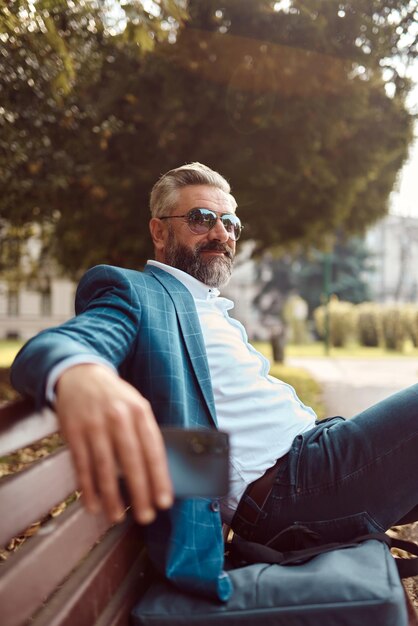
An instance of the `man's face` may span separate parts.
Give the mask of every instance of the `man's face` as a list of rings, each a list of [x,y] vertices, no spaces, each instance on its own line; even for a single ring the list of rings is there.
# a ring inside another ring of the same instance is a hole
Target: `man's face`
[[[156,259],[186,272],[207,285],[213,287],[221,287],[227,283],[231,275],[236,244],[229,236],[222,223],[219,219],[213,228],[203,235],[198,235],[193,233],[184,219],[176,219],[159,220],[165,230],[162,234],[164,242],[157,251]],[[178,202],[176,208],[172,211],[172,215],[185,215],[190,209],[198,207],[210,209],[220,215],[235,212],[230,196],[221,190],[213,187],[201,185],[184,187],[180,190]]]

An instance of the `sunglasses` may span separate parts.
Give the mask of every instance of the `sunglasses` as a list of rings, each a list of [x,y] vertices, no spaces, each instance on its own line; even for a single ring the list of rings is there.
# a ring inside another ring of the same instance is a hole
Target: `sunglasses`
[[[233,241],[237,241],[241,234],[243,227],[238,217],[234,214],[226,213],[219,216],[217,213],[209,209],[203,208],[193,208],[184,215],[163,216],[158,219],[163,219],[182,218],[186,220],[187,225],[192,233],[199,235],[205,234],[215,227],[217,220],[219,219],[230,237]]]

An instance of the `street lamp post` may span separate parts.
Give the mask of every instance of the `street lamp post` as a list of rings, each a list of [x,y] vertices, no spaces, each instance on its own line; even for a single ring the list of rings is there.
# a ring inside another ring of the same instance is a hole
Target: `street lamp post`
[[[324,308],[325,306],[324,333],[324,343],[325,353],[328,357],[330,349],[330,313],[329,309],[330,299],[331,272],[332,266],[332,258],[330,252],[326,252],[324,255],[323,278]]]

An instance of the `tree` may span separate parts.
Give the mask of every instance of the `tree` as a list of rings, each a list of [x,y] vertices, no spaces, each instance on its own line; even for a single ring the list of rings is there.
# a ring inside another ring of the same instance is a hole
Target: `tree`
[[[329,294],[337,296],[339,300],[346,301],[356,304],[368,300],[370,296],[367,275],[373,271],[373,260],[362,238],[356,237],[346,238],[340,232],[330,253],[314,250],[299,257],[293,265],[294,281],[300,294],[308,303],[310,313],[321,304],[321,297],[324,293],[324,265],[326,261],[330,264],[330,275]]]
[[[159,21],[136,3],[123,3],[124,13],[120,19],[127,22],[122,34],[106,8],[106,3],[86,0],[75,3],[70,0],[39,0],[35,3],[24,0],[0,3],[1,40],[3,44],[0,57],[0,86],[3,98],[0,113],[0,174],[3,184],[0,206],[0,236],[3,241],[2,257],[6,265],[13,258],[12,268],[25,252],[24,240],[32,236],[32,223],[40,223],[42,232],[52,236],[42,238],[44,256],[55,256],[71,275],[81,267],[72,255],[82,256],[81,250],[90,253],[82,239],[83,231],[77,230],[83,219],[84,205],[89,201],[94,211],[105,189],[98,182],[101,156],[114,125],[121,126],[112,112],[113,101],[111,92],[97,103],[95,89],[116,58],[110,55],[123,44],[124,55],[139,60],[138,51],[148,51],[156,42],[166,39],[174,27],[172,13],[180,20],[183,13],[172,0],[161,0]],[[97,229],[97,215],[93,215],[93,228],[84,232],[85,236]],[[65,241],[59,241],[60,234],[68,223],[72,232],[65,231]],[[16,280],[22,279],[22,266],[14,273]],[[98,245],[96,258],[103,254],[103,246]],[[163,19],[170,26],[163,31],[160,26]],[[80,261],[88,264],[88,253]],[[84,201],[78,206],[80,195]],[[90,174],[97,167],[98,173]]]
[[[374,271],[374,259],[367,248],[363,239],[357,236],[349,237],[340,232],[335,237],[331,250],[326,252],[316,249],[293,255],[286,254],[280,257],[276,257],[270,253],[264,254],[257,265],[257,283],[261,285],[260,290],[255,300],[254,304],[262,309],[263,297],[270,307],[270,300],[277,306],[273,313],[280,316],[288,295],[296,291],[308,304],[310,313],[321,304],[321,298],[324,294],[324,270],[325,262],[329,263],[330,270],[329,283],[329,294],[337,296],[339,300],[349,301],[355,304],[369,300],[368,275]]]
[[[182,1],[161,2],[154,16],[137,3],[113,3],[125,8],[120,26],[111,28],[105,2],[39,1],[34,4],[21,1],[2,9],[4,53],[0,62],[0,79],[5,103],[0,111],[2,129],[0,167],[8,191],[0,196],[0,210],[4,221],[20,226],[37,220],[54,226],[49,250],[73,277],[92,263],[106,262],[139,267],[151,252],[146,225],[149,188],[161,172],[186,161],[199,160],[226,174],[233,184],[246,227],[243,234],[256,240],[259,250],[272,246],[288,247],[306,242],[319,246],[324,237],[341,226],[348,232],[360,231],[384,213],[388,197],[412,136],[412,118],[404,105],[410,84],[397,73],[394,59],[403,53],[411,59],[416,52],[416,40],[404,51],[402,33],[413,33],[411,25],[417,12],[411,0],[294,0],[286,10],[271,0],[190,0],[187,13]]]

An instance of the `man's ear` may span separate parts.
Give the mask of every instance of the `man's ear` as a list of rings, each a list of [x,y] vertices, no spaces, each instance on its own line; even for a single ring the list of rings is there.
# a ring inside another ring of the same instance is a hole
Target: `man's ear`
[[[149,223],[149,227],[152,239],[156,253],[160,252],[164,249],[167,235],[167,231],[164,225],[163,221],[157,218],[153,217]]]

